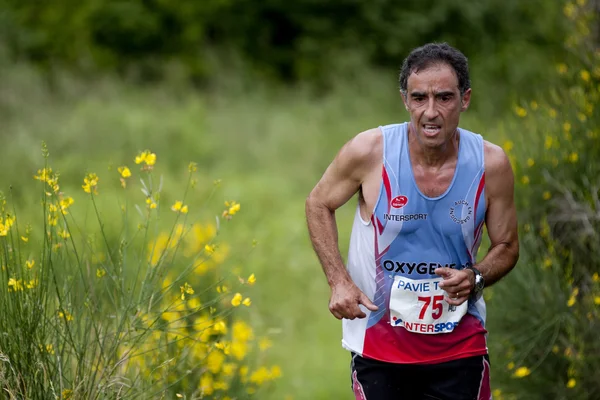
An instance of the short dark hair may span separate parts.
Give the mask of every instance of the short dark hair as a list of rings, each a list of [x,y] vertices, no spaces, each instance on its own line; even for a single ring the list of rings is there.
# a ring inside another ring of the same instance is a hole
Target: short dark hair
[[[468,60],[462,52],[446,43],[430,43],[415,49],[407,56],[403,62],[399,78],[400,84],[400,89],[403,94],[406,94],[408,76],[414,72],[418,72],[431,66],[437,64],[446,64],[453,68],[457,76],[459,89],[462,95],[471,87],[468,65]]]

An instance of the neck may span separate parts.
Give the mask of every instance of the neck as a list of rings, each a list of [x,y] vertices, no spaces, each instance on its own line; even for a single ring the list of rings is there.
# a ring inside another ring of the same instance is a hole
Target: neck
[[[459,136],[458,130],[455,130],[454,134],[445,142],[441,146],[433,147],[424,145],[418,138],[414,131],[412,124],[410,123],[408,133],[409,133],[408,142],[409,150],[412,162],[422,166],[431,168],[442,167],[446,162],[454,157],[458,154]]]

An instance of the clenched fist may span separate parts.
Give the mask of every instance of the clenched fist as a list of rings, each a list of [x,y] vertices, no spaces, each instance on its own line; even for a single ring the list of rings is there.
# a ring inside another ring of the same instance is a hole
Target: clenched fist
[[[329,311],[338,319],[342,319],[344,318],[352,320],[356,318],[365,318],[366,314],[360,309],[359,304],[363,305],[368,309],[372,311],[377,311],[378,307],[352,282],[346,282],[332,286],[332,292],[329,304]]]

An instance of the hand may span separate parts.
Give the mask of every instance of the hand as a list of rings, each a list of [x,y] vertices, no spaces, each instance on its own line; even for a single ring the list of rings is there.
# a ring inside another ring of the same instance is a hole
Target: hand
[[[469,297],[475,285],[475,277],[473,271],[469,270],[458,270],[450,268],[442,267],[436,269],[434,272],[438,275],[443,277],[444,279],[439,285],[439,287],[444,289],[448,295],[445,299],[448,304],[458,306],[465,302]]]
[[[329,304],[329,311],[338,319],[346,318],[352,320],[356,318],[365,318],[366,314],[359,308],[359,304],[363,305],[368,309],[372,311],[377,311],[378,307],[374,304],[370,300],[355,284],[350,282],[332,286],[332,292]]]

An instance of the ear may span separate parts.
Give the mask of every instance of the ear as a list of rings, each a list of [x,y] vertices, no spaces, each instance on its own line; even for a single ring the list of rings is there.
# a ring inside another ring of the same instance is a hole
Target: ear
[[[405,92],[401,90],[400,93],[406,110],[409,111],[409,107],[408,106],[406,94]]]
[[[467,110],[469,106],[471,97],[471,88],[470,88],[462,95],[461,102],[461,112],[463,112]]]

